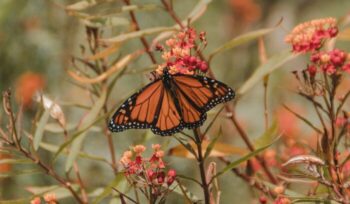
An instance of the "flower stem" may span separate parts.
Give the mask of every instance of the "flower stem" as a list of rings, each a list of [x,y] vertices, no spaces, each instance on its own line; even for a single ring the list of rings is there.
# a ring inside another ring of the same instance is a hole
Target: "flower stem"
[[[204,164],[205,160],[203,156],[202,147],[202,143],[201,134],[198,128],[194,130],[195,139],[198,153],[197,160],[200,171],[200,173],[202,184],[203,192],[204,194],[205,204],[209,204],[210,202],[209,186],[207,181],[206,179],[205,168]]]

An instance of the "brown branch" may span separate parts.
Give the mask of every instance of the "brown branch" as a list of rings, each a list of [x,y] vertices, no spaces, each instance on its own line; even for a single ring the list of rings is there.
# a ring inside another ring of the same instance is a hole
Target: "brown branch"
[[[194,132],[197,149],[197,154],[198,154],[197,158],[198,166],[199,166],[202,183],[201,184],[203,190],[205,202],[205,204],[209,204],[210,202],[210,198],[209,185],[206,179],[205,166],[204,167],[205,158],[203,157],[202,146],[202,136],[198,127],[192,132]]]
[[[153,64],[156,64],[156,60],[153,54],[150,49],[150,47],[145,37],[141,36],[143,37],[140,37],[140,39],[142,43],[146,50],[146,51],[150,58]],[[131,18],[133,25],[136,31],[139,31],[140,29],[140,27],[137,20],[135,15],[133,11],[130,11],[129,14]],[[126,5],[130,5],[130,0],[123,0]]]
[[[13,112],[10,103],[10,93],[11,92],[7,91],[3,93],[4,98],[3,98],[5,103],[4,105],[5,111],[9,117],[10,123],[11,124],[13,124],[8,127],[12,129],[8,131],[13,135],[13,142],[8,140],[7,143],[12,146],[14,147],[26,157],[31,160],[44,170],[46,174],[50,175],[51,176],[57,181],[70,191],[73,196],[77,201],[79,203],[85,204],[83,203],[85,203],[74,190],[72,187],[70,182],[66,181],[61,177],[49,166],[43,163],[40,159],[40,158],[34,156],[29,152],[25,149],[22,146],[18,138],[18,135],[14,125],[14,121],[15,121]],[[6,139],[5,136],[4,139]]]
[[[241,137],[247,146],[250,151],[255,151],[255,148],[249,139],[248,135],[247,134],[243,129],[237,120],[235,116],[235,114],[232,108],[227,104],[225,104],[225,107],[226,111],[232,113],[231,118],[232,121]],[[272,183],[276,184],[277,183],[277,179],[275,178],[266,164],[265,160],[261,157],[261,156],[257,155],[255,156],[259,163],[262,167],[268,177]]]

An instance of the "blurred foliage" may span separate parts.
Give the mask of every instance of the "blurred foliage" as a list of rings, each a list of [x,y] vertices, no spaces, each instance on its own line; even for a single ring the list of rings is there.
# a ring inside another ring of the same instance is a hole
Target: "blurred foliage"
[[[44,90],[52,99],[61,105],[67,121],[68,134],[83,138],[76,146],[83,146],[82,150],[75,148],[76,152],[68,154],[59,144],[64,144],[63,134],[62,130],[55,120],[39,120],[46,123],[45,134],[39,148],[38,154],[47,162],[54,160],[54,167],[63,177],[76,157],[89,194],[93,197],[108,203],[107,199],[103,200],[104,196],[112,192],[108,187],[118,184],[125,189],[125,183],[117,179],[107,162],[110,158],[106,136],[104,134],[104,123],[96,117],[102,108],[97,100],[105,100],[103,94],[99,99],[90,95],[86,89],[74,85],[65,71],[72,69],[71,57],[83,58],[97,56],[87,52],[88,46],[85,25],[100,26],[105,29],[102,37],[114,42],[128,40],[122,43],[122,50],[117,45],[106,53],[110,62],[114,62],[142,47],[141,41],[133,36],[124,35],[116,39],[116,35],[129,32],[133,29],[128,12],[134,9],[141,29],[148,32],[146,39],[151,43],[156,33],[171,29],[176,24],[163,8],[159,0],[132,0],[133,7],[121,9],[124,4],[120,1],[85,1],[97,2],[96,6],[86,9],[76,17],[69,10],[65,10],[65,6],[80,2],[75,0],[0,0],[0,60],[1,64],[0,85],[1,91],[14,87],[20,76],[28,72],[41,73],[46,82]],[[286,89],[294,88],[290,71],[303,65],[304,59],[299,58],[287,64],[283,64],[293,58],[288,52],[289,48],[283,41],[284,37],[297,23],[315,18],[332,16],[339,18],[347,14],[350,4],[348,0],[327,1],[323,0],[313,0],[284,1],[280,0],[262,1],[229,0],[219,1],[212,0],[208,5],[206,12],[192,25],[199,31],[205,31],[207,35],[208,45],[204,52],[205,57],[214,56],[211,60],[211,67],[217,78],[234,88],[242,96],[236,109],[237,115],[249,134],[256,137],[264,133],[263,87],[261,81],[265,74],[271,73],[268,95],[271,99],[269,107],[272,113],[278,112],[279,105],[286,101],[293,101],[295,106],[307,109],[302,101],[296,98]],[[0,178],[0,200],[30,198],[33,192],[40,194],[46,191],[38,186],[55,189],[63,203],[74,203],[73,199],[68,197],[66,190],[58,186],[52,178],[39,174],[35,165],[21,160],[20,165],[4,166],[0,165],[0,169],[12,168],[11,173],[17,175]],[[176,141],[168,137],[161,138],[143,130],[131,130],[117,134],[113,134],[114,144],[117,159],[130,145],[142,143],[148,146],[153,143],[159,143],[168,149],[173,149],[174,156],[169,156],[166,161],[176,169],[179,174],[191,175],[198,178],[195,161],[177,155],[184,155]],[[153,68],[149,57],[145,53],[126,66],[123,74],[108,94],[107,115],[120,105],[121,101],[149,81],[145,74]],[[217,144],[219,152],[213,144],[211,154],[230,155],[235,162],[246,150],[230,122],[223,117],[220,123],[216,121],[210,134],[214,139],[221,124],[225,125]],[[248,203],[257,198],[258,192],[250,190],[249,184],[232,174],[226,173],[224,178],[219,178],[222,203]],[[195,0],[173,0],[174,9],[181,18],[187,16],[199,1]],[[266,64],[260,65],[257,38],[266,33],[265,41],[268,59]],[[40,107],[34,104],[24,114],[24,126],[30,131],[35,130],[31,121]],[[201,188],[188,181],[182,182],[195,195],[201,195]],[[169,203],[183,203],[179,193],[169,197]],[[86,21],[84,15],[93,16],[96,20]],[[209,113],[209,121],[214,117],[216,109]],[[345,41],[339,46],[347,48],[349,44]],[[90,126],[90,132],[79,132]],[[306,125],[300,125],[304,130],[309,131]],[[225,166],[218,162],[218,170]],[[225,51],[214,55],[214,50]],[[209,156],[208,161],[218,161]],[[4,117],[0,115],[0,122],[5,121]],[[226,42],[228,47],[220,49]],[[8,153],[1,157],[9,158]],[[281,25],[276,26],[282,18]],[[117,203],[114,199],[109,203]],[[155,58],[160,61],[160,55]],[[278,116],[272,115],[272,119]]]

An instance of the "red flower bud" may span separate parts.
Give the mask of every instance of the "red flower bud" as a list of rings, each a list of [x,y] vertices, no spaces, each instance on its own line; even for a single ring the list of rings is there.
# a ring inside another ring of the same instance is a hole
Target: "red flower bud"
[[[312,77],[316,75],[317,71],[317,70],[316,66],[312,65],[311,65],[307,67],[307,71],[309,72],[310,76],[312,76]]]
[[[169,178],[170,177],[175,177],[176,175],[176,171],[172,169],[170,170],[169,170],[167,174]]]
[[[140,156],[136,156],[135,159],[136,164],[141,164],[142,162],[142,157]]]
[[[160,172],[157,176],[157,181],[160,185],[161,184],[164,182],[165,177],[164,172]]]
[[[199,65],[199,69],[203,72],[206,72],[208,69],[208,67],[206,63],[204,62],[203,62]]]
[[[169,186],[175,181],[174,177],[168,177],[167,180],[167,185]]]
[[[259,199],[260,204],[266,204],[267,202],[267,198],[264,196],[260,196]]]
[[[328,33],[330,37],[335,37],[338,33],[338,28],[336,27],[332,27],[328,29]]]
[[[314,53],[311,55],[311,56],[310,60],[315,63],[319,61],[320,59],[320,53],[318,52]]]

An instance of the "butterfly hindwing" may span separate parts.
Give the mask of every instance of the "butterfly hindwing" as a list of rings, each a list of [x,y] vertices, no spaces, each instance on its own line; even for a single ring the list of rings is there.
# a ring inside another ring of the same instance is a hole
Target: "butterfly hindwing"
[[[155,123],[153,128],[152,129],[153,132],[157,134],[164,135],[171,135],[180,131],[184,128],[182,120],[177,108],[176,107],[175,102],[172,95],[171,94],[170,90],[166,89],[164,89],[159,106],[159,111],[156,117]]]
[[[192,129],[201,126],[206,119],[206,112],[215,106],[220,103],[226,102],[234,98],[234,94],[233,90],[223,83],[206,77],[201,76],[183,75],[175,75],[173,78],[175,86],[176,94],[178,100],[180,104],[181,110],[182,115],[185,127]]]

